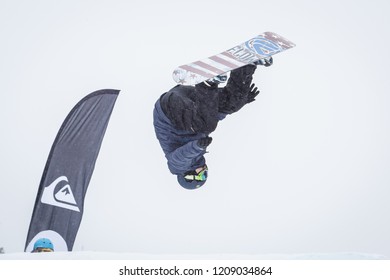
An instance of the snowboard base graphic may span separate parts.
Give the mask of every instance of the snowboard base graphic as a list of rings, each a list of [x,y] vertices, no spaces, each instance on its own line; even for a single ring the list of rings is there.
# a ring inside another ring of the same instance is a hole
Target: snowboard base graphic
[[[184,85],[194,85],[215,77],[219,75],[233,70],[254,62],[260,59],[270,57],[278,53],[291,48],[295,46],[295,44],[279,35],[272,32],[265,32],[245,42],[219,54],[207,58],[177,67],[173,73],[173,78],[176,83]]]

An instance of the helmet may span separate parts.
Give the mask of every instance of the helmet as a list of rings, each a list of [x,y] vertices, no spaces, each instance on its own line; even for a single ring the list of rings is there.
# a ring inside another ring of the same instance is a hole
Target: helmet
[[[193,171],[187,172],[186,174],[182,175],[177,175],[177,179],[179,183],[183,188],[191,190],[200,188],[206,182],[208,174],[208,169],[206,164],[199,172]]]
[[[33,250],[35,251],[36,250],[40,248],[50,249],[54,251],[54,247],[51,241],[52,240],[50,240],[46,238],[39,238],[34,244]]]
[[[191,190],[199,188],[207,181],[195,181],[197,180],[190,181],[186,179],[184,175],[177,175],[177,179],[179,183],[183,188]]]

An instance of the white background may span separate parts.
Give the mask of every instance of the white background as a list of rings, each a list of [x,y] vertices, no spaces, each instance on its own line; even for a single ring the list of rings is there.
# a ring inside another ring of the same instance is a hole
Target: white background
[[[0,137],[0,245],[8,253],[23,251],[37,190],[52,143],[66,115],[79,100],[92,91],[109,87],[121,90],[110,121],[85,201],[85,212],[73,250],[124,252],[151,254],[284,254],[361,252],[390,256],[389,149],[389,70],[389,1],[334,1],[273,1],[245,0],[237,1],[117,1],[30,1],[0,0],[0,82],[1,86]],[[257,69],[254,80],[262,92],[255,102],[220,123],[207,155],[210,176],[206,186],[196,191],[183,190],[168,171],[163,153],[155,136],[152,121],[153,104],[160,95],[175,85],[170,74],[176,66],[221,52],[264,31],[276,32],[296,43],[297,47],[275,56],[273,67]]]

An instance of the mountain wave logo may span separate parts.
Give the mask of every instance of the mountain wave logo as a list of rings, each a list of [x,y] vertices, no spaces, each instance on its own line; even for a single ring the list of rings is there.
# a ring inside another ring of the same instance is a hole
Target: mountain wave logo
[[[80,212],[76,202],[67,177],[65,176],[60,176],[48,186],[44,188],[43,193],[41,197],[41,203],[47,204],[59,207],[78,212]],[[67,183],[56,192],[57,187],[63,182]]]
[[[281,51],[281,47],[277,44],[271,41],[264,38],[261,38],[257,37],[245,43],[246,47],[249,49],[262,56],[270,56]]]

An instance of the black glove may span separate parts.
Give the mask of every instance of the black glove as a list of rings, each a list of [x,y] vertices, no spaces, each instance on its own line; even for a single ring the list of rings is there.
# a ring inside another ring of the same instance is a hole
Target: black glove
[[[260,92],[257,87],[256,88],[254,83],[252,83],[250,87],[250,92],[249,90],[248,96],[247,103],[251,103],[251,102],[255,101],[255,99]]]
[[[231,71],[229,79],[226,86],[222,88],[219,94],[219,101],[218,108],[219,112],[227,114],[231,114],[236,112],[240,110],[244,105],[248,103],[248,95],[250,90],[250,86],[257,66],[253,64],[249,64]]]
[[[254,65],[261,65],[267,67],[271,66],[273,63],[273,58],[271,57],[265,57],[267,58],[263,58],[257,61],[253,62]]]
[[[197,144],[200,148],[205,149],[210,145],[212,141],[212,137],[207,136],[207,137],[202,138],[197,141]]]

